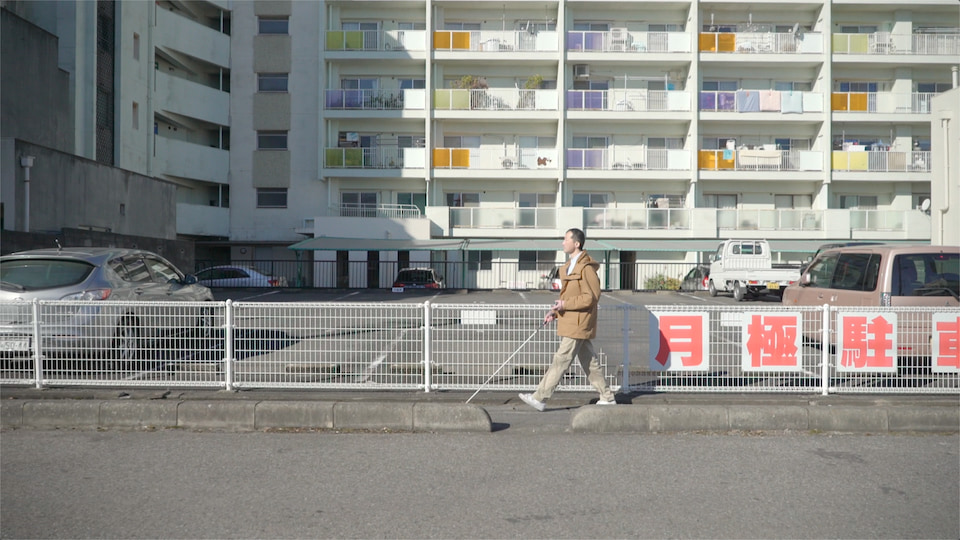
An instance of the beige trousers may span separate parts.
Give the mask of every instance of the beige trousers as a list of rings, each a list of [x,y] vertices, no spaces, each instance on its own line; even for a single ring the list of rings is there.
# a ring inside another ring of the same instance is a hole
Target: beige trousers
[[[550,398],[558,385],[562,377],[571,364],[575,357],[579,359],[581,366],[588,377],[589,382],[600,393],[600,400],[613,401],[615,398],[606,381],[590,339],[577,339],[566,337],[561,337],[560,345],[553,358],[552,364],[548,369],[532,397],[540,401],[544,401]]]

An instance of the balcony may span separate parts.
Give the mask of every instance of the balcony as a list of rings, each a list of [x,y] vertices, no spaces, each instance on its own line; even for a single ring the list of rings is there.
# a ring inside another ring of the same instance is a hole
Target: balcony
[[[699,169],[713,171],[725,170],[734,171],[821,171],[823,156],[821,151],[779,150],[772,143],[755,149],[719,150],[699,150]]]
[[[931,93],[855,92],[833,92],[831,96],[831,109],[835,112],[859,112],[883,114],[930,114],[931,100],[939,94]]]
[[[153,46],[159,49],[166,49],[183,53],[191,57],[225,68],[230,67],[230,36],[165,9],[155,9],[156,21]]]
[[[229,180],[229,151],[166,137],[158,136],[155,139],[159,173],[163,175],[227,184]]]
[[[782,231],[786,230],[806,232],[823,230],[823,210],[803,209],[718,209],[717,214],[717,228],[722,231],[727,230]]]
[[[492,30],[479,30],[475,31],[433,31],[433,40],[434,50],[459,52],[463,51],[500,53],[507,52],[555,52],[559,50],[558,43],[558,33],[554,31],[542,31],[532,32],[524,30],[519,31],[507,30],[500,31]]]
[[[931,172],[931,153],[927,151],[832,151],[832,171],[877,172]]]
[[[325,93],[325,109],[330,110],[424,110],[426,93],[424,89],[383,90],[339,89],[327,89]]]
[[[566,165],[568,169],[619,170],[677,170],[688,171],[690,166],[690,154],[688,150],[655,149],[633,146],[612,146],[605,148],[595,148],[585,149],[571,148],[566,151],[567,161]]]
[[[690,93],[683,91],[668,91],[637,89],[614,89],[612,90],[567,90],[566,110],[577,111],[615,111],[620,112],[627,111],[644,112],[677,111],[682,112],[690,110]]]
[[[230,208],[185,203],[176,203],[176,230],[177,234],[201,236],[209,236],[230,237]]]
[[[690,53],[690,35],[684,32],[662,32],[628,31],[625,27],[608,31],[568,31],[566,35],[566,46],[568,52],[615,52],[638,53]]]
[[[905,212],[900,210],[888,210],[868,209],[870,210],[851,209],[849,213],[851,231],[880,231],[901,232],[905,230]]]
[[[424,148],[410,148],[384,147],[364,148],[360,147],[346,148],[334,147],[336,148],[325,148],[323,168],[336,169],[422,169],[426,166],[426,152]]]
[[[328,216],[373,218],[402,219],[417,219],[423,217],[419,208],[415,205],[403,204],[342,204],[338,206],[331,206],[328,213]]]
[[[439,110],[476,110],[499,111],[526,110],[558,110],[558,95],[557,90],[505,88],[486,88],[484,89],[440,89],[434,90],[434,109]]]
[[[390,30],[350,31],[328,30],[325,36],[325,50],[330,51],[426,51],[427,32],[423,30]]]
[[[823,42],[822,35],[818,33],[805,33],[801,34],[789,33],[755,32],[706,32],[699,34],[699,51],[715,53],[766,54],[817,54],[823,52]]]
[[[158,71],[156,81],[156,110],[178,114],[190,118],[201,120],[222,126],[230,126],[229,110],[230,102],[230,94],[226,92],[185,79],[174,77]]]
[[[739,90],[735,91],[700,91],[700,112],[778,112],[783,114],[813,112],[823,112],[823,99],[821,93],[808,92],[765,90]]]
[[[692,209],[686,208],[583,208],[584,225],[587,229],[616,230],[639,230],[664,229],[685,230],[690,229]]]
[[[503,169],[558,169],[557,154],[556,149],[523,148],[511,145],[490,145],[477,148],[433,148],[433,168],[440,169],[467,169],[480,170]]]
[[[956,57],[960,55],[960,33],[899,35],[886,32],[879,32],[867,34],[832,34],[832,50],[833,54],[868,55],[923,55]]]
[[[555,229],[557,225],[557,208],[527,208],[507,207],[503,208],[489,207],[450,207],[450,227],[459,228],[486,229]]]

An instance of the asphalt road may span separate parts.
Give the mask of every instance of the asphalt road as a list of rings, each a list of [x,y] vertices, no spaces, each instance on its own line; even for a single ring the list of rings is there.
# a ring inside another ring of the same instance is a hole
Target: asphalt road
[[[318,432],[248,433],[37,431],[4,431],[0,443],[2,538],[576,538],[957,538],[960,534],[960,439],[955,435],[763,435],[751,434],[597,435],[518,432],[487,434],[399,434]]]

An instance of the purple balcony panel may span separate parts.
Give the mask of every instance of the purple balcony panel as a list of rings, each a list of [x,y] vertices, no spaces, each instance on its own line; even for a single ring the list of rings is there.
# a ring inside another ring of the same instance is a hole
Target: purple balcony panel
[[[719,92],[717,96],[717,110],[732,111],[736,110],[736,94],[733,92]]]
[[[584,32],[584,50],[591,51],[602,51],[604,42],[604,33],[600,32]]]
[[[364,103],[362,90],[344,90],[344,108],[362,108]]]
[[[715,92],[701,92],[700,97],[700,110],[705,111],[712,111],[716,110],[716,106],[717,96]]]
[[[567,167],[573,169],[579,169],[583,168],[583,156],[584,150],[578,149],[567,149]]]
[[[603,110],[604,93],[600,91],[589,91],[584,93],[584,109],[593,110]]]
[[[601,169],[603,165],[603,149],[592,149],[584,151],[584,168],[593,169]]]
[[[582,32],[567,32],[567,50],[574,51],[578,51],[583,49],[583,45],[584,37]]]
[[[575,90],[569,90],[567,93],[567,109],[583,109],[583,91]]]
[[[343,108],[343,90],[327,90],[326,95],[326,100],[325,107],[329,109],[339,109]]]

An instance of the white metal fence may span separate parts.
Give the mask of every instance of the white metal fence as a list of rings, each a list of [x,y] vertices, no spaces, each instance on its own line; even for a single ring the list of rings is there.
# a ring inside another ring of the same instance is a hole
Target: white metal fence
[[[162,387],[455,390],[474,389],[496,373],[486,390],[529,390],[535,387],[552,360],[558,341],[554,325],[540,326],[547,305],[389,303],[117,302],[33,301],[0,304],[0,385]],[[955,308],[806,308],[777,306],[602,306],[595,345],[611,387],[632,391],[812,393],[960,393],[960,311]],[[575,366],[562,381],[560,390],[591,391],[584,373]],[[517,350],[509,365],[496,371]]]

